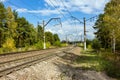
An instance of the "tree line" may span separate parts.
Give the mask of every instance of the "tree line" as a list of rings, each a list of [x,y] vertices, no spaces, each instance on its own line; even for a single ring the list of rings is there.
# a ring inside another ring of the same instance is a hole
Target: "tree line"
[[[104,10],[104,13],[99,15],[99,17],[94,26],[94,30],[95,28],[96,30],[95,34],[97,39],[95,43],[96,44],[98,45],[100,42],[99,49],[101,46],[102,50],[101,48],[101,54],[102,58],[110,62],[108,63],[110,64],[106,64],[106,66],[105,70],[108,75],[112,77],[114,77],[120,79],[120,0],[109,0],[111,1],[107,3]],[[113,53],[115,54],[112,54]]]
[[[19,17],[18,13],[14,10],[10,9],[12,8],[10,7],[5,8],[4,4],[0,2],[0,51],[2,50],[4,52],[9,51],[13,51],[17,49],[17,48],[21,48],[31,46],[33,46],[39,49],[42,49],[43,47],[43,29],[41,25],[37,25],[36,29],[34,26],[34,25],[28,22],[25,17]],[[52,45],[57,45],[57,44],[59,45],[60,44],[60,40],[58,35],[56,34],[54,34],[50,32],[45,32],[47,45],[49,48]]]
[[[110,0],[110,2],[105,6],[104,13],[99,15],[99,17],[95,24],[94,29],[96,29],[97,32],[95,33],[97,38],[100,42],[102,47],[106,49],[111,48],[117,47],[116,48],[116,50],[119,50],[120,48],[120,7],[119,3],[120,5],[120,0]]]

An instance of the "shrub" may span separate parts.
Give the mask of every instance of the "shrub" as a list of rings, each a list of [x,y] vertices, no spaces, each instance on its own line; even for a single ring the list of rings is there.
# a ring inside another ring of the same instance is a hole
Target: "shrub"
[[[61,42],[59,41],[57,41],[53,44],[56,46],[61,47]]]
[[[0,54],[3,53],[3,50],[4,49],[0,48]]]
[[[6,42],[1,46],[3,47],[3,51],[6,52],[15,51],[16,50],[15,43],[14,39],[12,38],[8,38],[4,41]]]
[[[43,49],[43,43],[44,42],[40,41],[39,42],[35,44],[36,49]]]
[[[105,65],[105,70],[108,75],[112,77],[119,78],[120,78],[120,69],[119,65],[120,67],[119,59],[116,58],[120,58],[120,56],[117,56],[117,55],[110,52],[102,52],[101,57],[103,57],[106,61],[110,61],[108,62],[110,63]]]
[[[119,78],[120,78],[120,69],[118,65],[115,64],[117,63],[111,62],[111,64],[107,65],[106,64],[105,70],[108,75],[112,77]],[[109,66],[109,67],[108,68],[108,66]]]
[[[46,42],[46,48],[50,48],[51,47],[51,43],[50,42]]]
[[[87,48],[89,48],[90,44],[91,46],[92,41],[88,39],[87,38],[86,43]]]
[[[101,45],[99,41],[97,40],[99,39],[94,39],[92,42],[92,48],[96,50],[98,52],[100,49]]]
[[[66,47],[66,43],[62,43],[61,46],[62,47]]]

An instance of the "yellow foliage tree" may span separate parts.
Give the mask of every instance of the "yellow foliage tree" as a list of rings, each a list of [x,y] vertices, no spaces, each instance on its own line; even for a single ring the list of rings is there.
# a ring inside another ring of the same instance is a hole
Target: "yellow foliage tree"
[[[5,42],[2,46],[5,52],[15,51],[16,50],[15,43],[14,39],[12,38],[7,38],[5,41]]]
[[[14,37],[16,36],[16,32],[17,24],[15,21],[15,18],[12,11],[10,7],[8,7],[7,10],[7,16],[6,14],[7,21],[8,33],[9,36]]]

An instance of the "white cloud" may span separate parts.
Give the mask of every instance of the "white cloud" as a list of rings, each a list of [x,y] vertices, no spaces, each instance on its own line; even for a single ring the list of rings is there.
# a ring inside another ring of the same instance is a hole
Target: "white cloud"
[[[40,14],[44,16],[48,16],[56,14],[61,14],[57,11],[59,10],[53,9],[47,9],[35,10],[29,10],[25,8],[19,8],[15,10],[21,13],[27,13],[25,12],[30,13]],[[63,11],[62,13],[64,13]]]
[[[52,32],[54,35],[56,32],[56,31],[49,29],[44,30],[47,32]]]
[[[5,2],[7,0],[0,0],[0,2]]]
[[[67,5],[67,8],[71,11],[76,11],[83,12],[89,14],[95,14],[97,10],[97,14],[99,10],[100,12],[104,9],[105,5],[109,0],[68,0],[70,1],[66,0],[62,0],[65,5],[66,7]],[[49,6],[53,7],[53,3],[55,7],[61,8],[61,10],[66,10],[66,9],[62,3],[61,0],[45,0],[45,1]]]
[[[15,10],[18,12],[22,12],[20,13],[24,12],[27,12],[28,10],[24,8],[20,8]]]
[[[88,0],[90,1],[86,0],[68,0],[70,1],[66,0],[62,0],[65,5],[66,7],[67,5],[67,7],[70,12],[74,12],[76,11],[85,13],[90,14],[98,14],[102,12],[105,6],[105,4],[110,0],[98,0],[100,1],[96,0]],[[31,13],[35,13],[40,14],[44,16],[48,16],[52,15],[57,14],[57,15],[61,13],[64,14],[68,13],[66,11],[66,9],[62,3],[61,0],[44,0],[45,2],[45,4],[44,4],[48,9],[31,10],[30,10],[23,8],[18,8],[17,11],[20,12],[24,13],[26,12]],[[2,0],[0,1],[4,1],[6,0]]]

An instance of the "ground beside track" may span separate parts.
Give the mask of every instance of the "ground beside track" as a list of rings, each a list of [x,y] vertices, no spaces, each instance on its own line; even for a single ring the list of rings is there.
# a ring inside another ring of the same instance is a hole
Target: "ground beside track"
[[[21,69],[23,70],[16,71],[6,76],[1,77],[0,80],[114,80],[110,78],[102,72],[98,72],[91,70],[83,70],[80,68],[76,68],[74,64],[73,63],[73,62],[80,53],[80,49],[81,48],[77,47],[73,49],[68,52],[63,53],[65,52],[60,53],[57,55],[41,62],[37,64],[31,66],[27,68]]]

